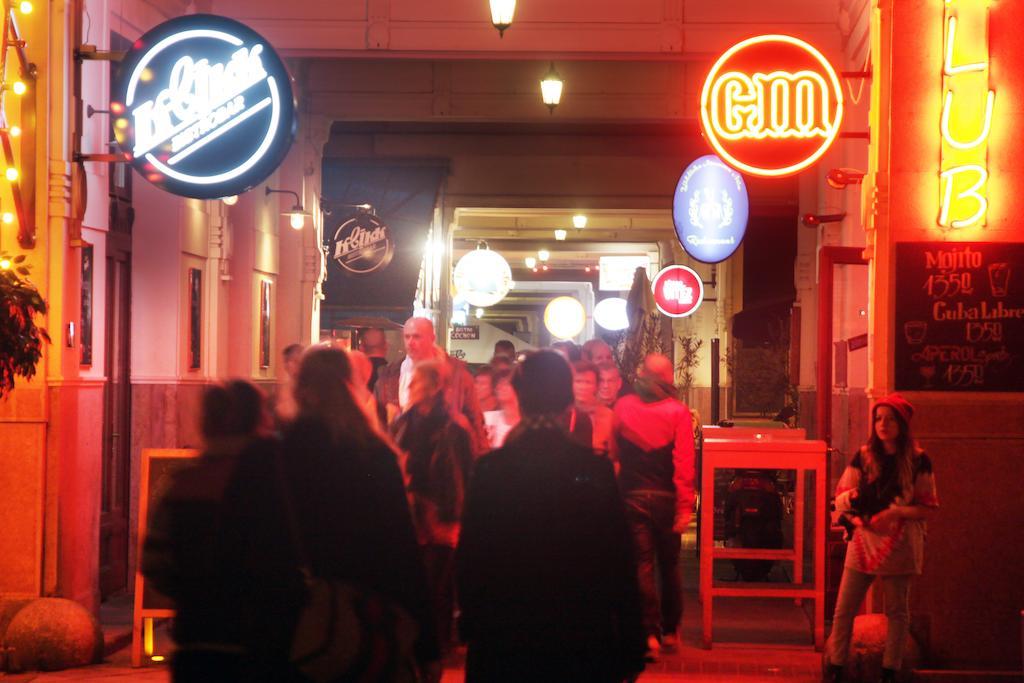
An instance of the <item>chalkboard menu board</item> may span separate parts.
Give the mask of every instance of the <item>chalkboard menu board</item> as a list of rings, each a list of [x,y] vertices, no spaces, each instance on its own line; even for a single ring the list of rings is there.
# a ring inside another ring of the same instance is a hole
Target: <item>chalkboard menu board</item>
[[[897,389],[931,391],[1024,391],[1024,243],[913,242],[896,244],[896,275],[895,384]]]
[[[143,449],[141,455],[141,479],[138,526],[138,547],[140,552],[143,547],[149,516],[173,483],[175,474],[194,462],[200,452],[190,449]],[[173,602],[150,587],[141,572],[136,569],[133,618],[132,666],[141,666],[144,649],[147,656],[152,655],[152,637],[144,637],[144,621],[162,617],[170,617],[174,615]]]

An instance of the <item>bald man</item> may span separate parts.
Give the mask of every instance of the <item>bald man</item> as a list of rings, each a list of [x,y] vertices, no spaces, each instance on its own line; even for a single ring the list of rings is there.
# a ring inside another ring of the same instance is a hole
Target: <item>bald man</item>
[[[691,415],[687,406],[677,399],[672,361],[659,353],[646,356],[639,371],[634,394],[622,397],[615,405],[616,439],[620,462],[619,482],[637,554],[638,574],[648,648],[655,658],[663,646],[674,647],[678,644],[678,630],[682,615],[681,579],[678,563],[682,533],[687,529],[694,505],[695,454]],[[662,576],[660,597],[655,574],[655,562]]]
[[[436,345],[436,339],[432,321],[421,316],[408,319],[403,327],[403,339],[406,356],[380,369],[374,391],[378,405],[385,414],[387,423],[391,424],[401,414],[410,407],[409,387],[415,366],[425,361],[436,360],[445,363],[448,369],[445,396],[451,414],[464,416],[466,422],[463,426],[471,435],[475,455],[479,455],[489,449],[482,413],[475,393],[474,380],[463,362],[451,357]]]

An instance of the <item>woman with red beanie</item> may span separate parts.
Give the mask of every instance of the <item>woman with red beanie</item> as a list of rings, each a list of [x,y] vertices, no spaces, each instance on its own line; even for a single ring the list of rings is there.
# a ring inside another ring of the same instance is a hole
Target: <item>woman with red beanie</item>
[[[939,506],[931,461],[912,439],[910,427],[914,407],[899,394],[891,394],[874,403],[871,413],[872,429],[868,441],[853,458],[844,471],[837,486],[835,508],[841,522],[852,530],[834,614],[832,632],[826,648],[826,680],[840,681],[848,653],[854,617],[874,579],[878,576],[882,583],[888,630],[883,660],[882,681],[894,681],[902,663],[903,648],[909,627],[909,590],[913,576],[921,574],[926,518]]]

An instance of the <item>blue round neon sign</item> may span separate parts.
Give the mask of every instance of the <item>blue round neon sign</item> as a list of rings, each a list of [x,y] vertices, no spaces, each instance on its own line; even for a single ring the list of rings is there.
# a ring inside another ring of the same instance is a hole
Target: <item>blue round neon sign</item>
[[[673,221],[678,239],[687,253],[696,260],[706,263],[718,263],[730,257],[740,245],[744,236],[749,214],[748,196],[742,176],[715,155],[705,155],[693,161],[682,174],[676,188],[673,201]]]

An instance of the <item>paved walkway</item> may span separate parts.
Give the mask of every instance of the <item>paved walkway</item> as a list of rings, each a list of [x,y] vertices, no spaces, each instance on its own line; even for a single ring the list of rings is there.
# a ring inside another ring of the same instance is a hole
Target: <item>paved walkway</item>
[[[811,606],[797,607],[792,600],[772,599],[720,599],[715,602],[714,649],[701,649],[700,605],[697,601],[697,569],[694,530],[684,537],[682,560],[685,605],[680,652],[662,654],[660,661],[650,664],[638,683],[667,683],[680,681],[754,683],[788,681],[803,683],[820,682],[821,655],[813,650],[810,626],[806,611]],[[107,663],[86,668],[52,673],[0,674],[0,683],[55,683],[69,681],[88,683],[116,682],[169,683],[170,678],[165,666],[159,665],[135,669],[130,666],[130,646],[117,650]],[[130,632],[131,602],[124,599],[107,605],[102,617],[106,628],[120,631],[122,636]],[[445,672],[443,683],[462,683],[464,674],[457,658]],[[169,645],[163,629],[158,629],[156,636],[157,653],[164,652]],[[728,567],[721,567],[724,576],[732,573]]]
[[[731,650],[726,656],[706,657],[692,657],[688,647],[681,654],[664,656],[661,662],[654,664],[639,679],[640,683],[674,683],[679,681],[757,683],[788,681],[803,683],[815,683],[821,680],[816,673],[819,659],[817,655],[781,650]],[[91,667],[52,673],[0,674],[2,683],[57,683],[71,681],[82,683],[169,683],[170,678],[165,666],[154,666],[133,670],[127,661],[127,650],[115,656],[111,662]],[[463,683],[462,669],[447,669],[441,683]]]
[[[715,630],[716,646],[711,650],[704,650],[696,644],[700,642],[699,608],[694,591],[687,590],[683,628],[683,642],[679,652],[663,654],[660,661],[650,664],[638,683],[667,683],[680,681],[754,683],[786,681],[812,683],[819,681],[821,655],[810,648],[810,629],[803,611],[790,601],[745,599],[716,602]],[[104,664],[80,669],[49,673],[0,674],[0,683],[57,683],[67,681],[86,683],[118,682],[169,683],[170,678],[165,666],[159,665],[135,669],[130,666],[130,647],[118,651]],[[463,672],[457,661],[445,673],[442,683],[463,683]],[[728,640],[770,643],[762,646],[730,644]],[[163,639],[158,632],[158,646]]]

